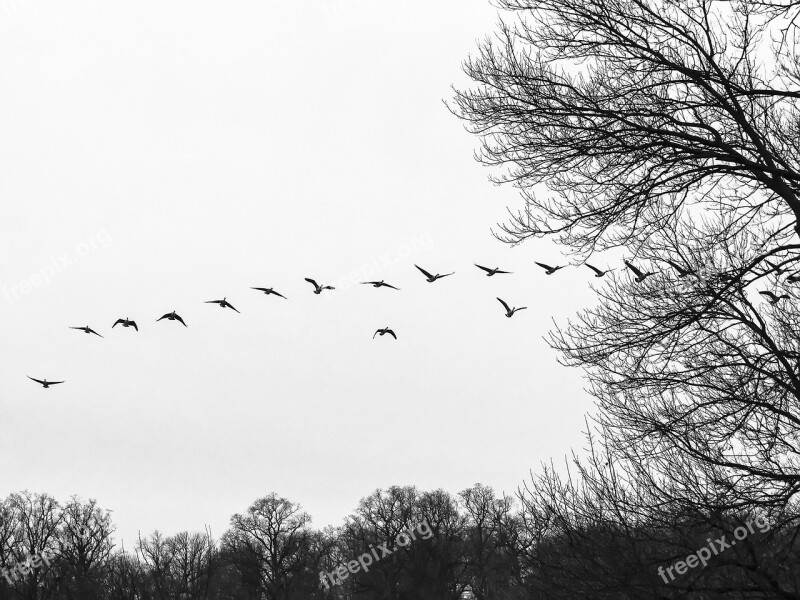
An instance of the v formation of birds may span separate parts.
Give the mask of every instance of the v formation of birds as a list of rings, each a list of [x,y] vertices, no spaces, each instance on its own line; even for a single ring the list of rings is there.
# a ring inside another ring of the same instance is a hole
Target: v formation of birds
[[[624,259],[624,264],[633,274],[635,283],[641,283],[657,272],[646,272]],[[416,269],[420,271],[428,283],[432,283],[455,274],[453,272],[442,274],[433,274],[415,264]],[[674,268],[680,278],[697,274],[694,269],[666,260],[668,264]],[[156,319],[156,323],[163,320],[177,321],[185,327],[189,327],[182,317],[174,310]],[[512,274],[512,272],[496,268],[489,268],[475,263],[475,266],[489,277],[500,274]],[[770,291],[759,291],[773,305],[784,299],[791,298],[788,294],[777,295]],[[527,307],[512,307],[505,301],[498,297],[507,318],[511,318],[516,312],[527,309]],[[329,285],[321,285],[311,278],[304,279],[313,286],[313,293],[318,295],[326,291],[336,289]],[[375,288],[388,288],[399,291],[401,289],[382,280],[361,282],[362,285],[370,285]],[[118,325],[127,328],[133,327],[138,333],[138,326],[135,321],[127,318],[120,318],[112,325],[112,329]],[[224,309],[227,308],[240,313],[224,296],[222,300],[206,300],[205,303],[215,304]],[[375,330],[373,337],[389,335],[397,341],[398,337],[394,330],[388,326]],[[266,295],[273,295],[285,299],[288,298],[273,288],[259,287],[250,288]],[[545,275],[552,275],[566,265],[551,266],[540,262],[534,263],[545,270]],[[51,381],[26,376],[46,389],[53,385],[64,383],[66,381]],[[82,331],[87,334],[105,337],[87,325],[85,326],[72,326],[68,328]],[[592,270],[596,278],[600,278],[613,269],[601,270],[587,263],[583,264]],[[790,283],[800,282],[800,272],[787,276],[786,281]],[[783,269],[767,261],[773,271],[783,274]]]

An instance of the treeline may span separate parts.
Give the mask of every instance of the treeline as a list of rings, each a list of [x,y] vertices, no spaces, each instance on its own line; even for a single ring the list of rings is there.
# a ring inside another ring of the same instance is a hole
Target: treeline
[[[93,502],[74,498],[64,505],[46,494],[15,493],[0,504],[0,559],[4,570],[0,579],[0,600],[289,600],[334,598],[459,600],[592,598],[596,599],[709,598],[800,598],[800,558],[797,547],[797,515],[786,508],[747,513],[735,511],[656,509],[654,489],[631,496],[610,479],[593,477],[597,472],[578,464],[580,485],[548,469],[513,497],[497,497],[491,488],[477,484],[455,496],[441,490],[422,492],[411,486],[377,491],[363,499],[341,527],[316,530],[299,505],[272,493],[255,501],[244,513],[232,516],[229,530],[216,540],[207,532],[182,532],[168,537],[157,531],[139,539],[133,548],[115,547],[111,515]],[[706,547],[711,558],[681,574],[667,568]],[[403,539],[402,534],[416,528],[427,535]],[[371,555],[367,568],[357,558]]]

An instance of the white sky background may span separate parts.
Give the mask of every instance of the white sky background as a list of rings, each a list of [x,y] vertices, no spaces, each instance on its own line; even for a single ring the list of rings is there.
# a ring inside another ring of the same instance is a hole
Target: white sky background
[[[579,371],[562,368],[542,339],[555,318],[561,322],[592,300],[589,269],[570,269],[548,278],[532,261],[564,262],[554,246],[540,241],[511,249],[492,238],[488,230],[518,201],[514,189],[494,187],[471,155],[478,143],[443,106],[453,83],[464,83],[459,64],[496,25],[497,13],[486,0],[373,0],[282,2],[139,1],[135,2],[0,0],[0,292],[0,492],[45,491],[64,501],[73,493],[112,509],[118,535],[131,548],[137,531],[225,530],[231,515],[272,490],[303,505],[318,527],[339,523],[372,490],[396,484],[457,492],[479,481],[510,493],[542,462],[583,447],[583,415],[591,406]],[[341,285],[353,270],[398,285],[403,291]],[[457,271],[452,277],[429,285],[413,267],[414,261],[434,272]],[[510,269],[515,275],[486,278],[473,262]],[[305,276],[343,288],[315,297]],[[497,297],[530,309],[505,319]],[[249,286],[275,286],[290,299],[262,296]],[[242,315],[202,302],[227,296]],[[119,316],[137,320],[141,331],[110,327]],[[44,391],[25,375],[68,382]],[[393,326],[400,339],[371,338],[376,327]],[[154,319],[174,309],[190,327]],[[66,327],[87,324],[106,336],[103,340]],[[364,266],[385,261],[393,263],[371,273]],[[34,285],[43,272],[51,281]]]

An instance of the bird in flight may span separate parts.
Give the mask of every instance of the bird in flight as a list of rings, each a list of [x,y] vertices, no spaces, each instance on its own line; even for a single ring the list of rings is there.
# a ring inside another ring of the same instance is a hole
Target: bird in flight
[[[250,288],[252,289],[264,292],[264,294],[269,295],[275,295],[285,299],[287,298],[272,288],[254,287]]]
[[[122,326],[127,328],[132,326],[138,333],[138,327],[134,320],[124,319],[118,319],[112,326],[113,329],[117,324],[122,324]]]
[[[679,278],[683,278],[687,276],[696,274],[694,270],[688,267],[684,267],[670,260],[666,259],[666,262],[676,270],[678,274]]]
[[[548,275],[552,275],[554,273],[558,270],[564,268],[564,266],[558,266],[552,267],[548,265],[538,262],[534,261],[535,263],[536,264],[546,270],[546,274]]]
[[[439,279],[452,275],[454,272],[449,273],[445,274],[439,274],[433,275],[427,271],[415,264],[415,266],[426,278],[427,282],[432,283]]]
[[[759,295],[760,294],[768,298],[770,304],[775,305],[779,301],[783,299],[788,299],[791,297],[787,294],[777,295],[769,291],[759,291]]]
[[[174,311],[170,312],[172,313],[168,313],[157,319],[157,322],[166,318],[167,319],[173,321],[178,321],[186,327],[187,326],[183,319]]]
[[[230,308],[238,313],[240,312],[232,305],[228,302],[227,301],[225,296],[222,300],[217,300],[207,301],[204,303],[214,303],[218,304],[221,308]]]
[[[595,277],[599,278],[604,276],[605,274],[609,272],[609,270],[601,270],[587,263],[584,265],[591,269],[595,273]]]
[[[397,337],[394,331],[387,326],[387,327],[380,329],[376,330],[376,331],[373,336],[373,340],[374,339],[376,335],[384,336],[385,334],[389,334],[396,339],[397,339]]]
[[[513,316],[515,312],[526,309],[528,307],[510,308],[508,304],[500,298],[498,296],[497,300],[502,304],[506,311],[506,315],[505,316],[509,318]]]
[[[64,383],[64,381],[59,381],[49,382],[45,379],[43,380],[39,380],[28,376],[28,378],[40,384],[45,388],[47,388],[52,385],[61,384],[59,383]]]
[[[791,274],[786,278],[786,282],[793,284],[799,282],[800,282],[800,272],[796,272]]]
[[[376,288],[384,287],[388,287],[396,290],[400,289],[396,287],[386,283],[382,280],[380,281],[373,281],[361,282],[362,284],[371,285]]]
[[[475,266],[484,271],[486,275],[490,277],[496,274],[511,274],[511,272],[506,271],[496,268],[491,269],[481,265],[475,264]]]
[[[103,337],[102,335],[93,330],[87,325],[88,326],[82,327],[69,327],[77,330],[81,330],[88,334],[94,334],[100,336],[98,337]]]
[[[776,265],[770,261],[769,260],[765,260],[765,261],[771,268],[774,271],[778,274],[782,274],[786,271],[785,270],[782,266]]]
[[[640,270],[628,261],[624,259],[624,264],[634,273],[636,282],[639,283],[643,282],[646,278],[656,273],[654,272],[649,272],[645,273]]]
[[[317,294],[321,294],[325,290],[333,290],[336,288],[327,285],[321,286],[314,280],[310,278],[305,278],[305,280],[313,285],[315,289],[313,293]]]

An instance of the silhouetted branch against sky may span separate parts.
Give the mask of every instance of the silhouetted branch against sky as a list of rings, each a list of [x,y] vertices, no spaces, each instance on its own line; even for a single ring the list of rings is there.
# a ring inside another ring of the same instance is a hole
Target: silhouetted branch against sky
[[[794,74],[778,67],[780,58],[791,58],[794,54],[772,42],[777,16],[744,2],[625,0],[499,0],[498,5],[511,13],[493,39],[485,41],[463,67],[476,86],[456,92],[454,110],[481,139],[480,161],[504,169],[495,179],[519,186],[527,206],[520,217],[506,224],[500,236],[512,244],[536,235],[555,234],[567,245],[584,251],[629,243],[636,236],[652,232],[684,217],[688,208],[728,206],[751,219],[783,219],[793,222],[800,216],[800,174],[797,161],[798,97]],[[542,195],[536,184],[544,184],[549,192]]]

